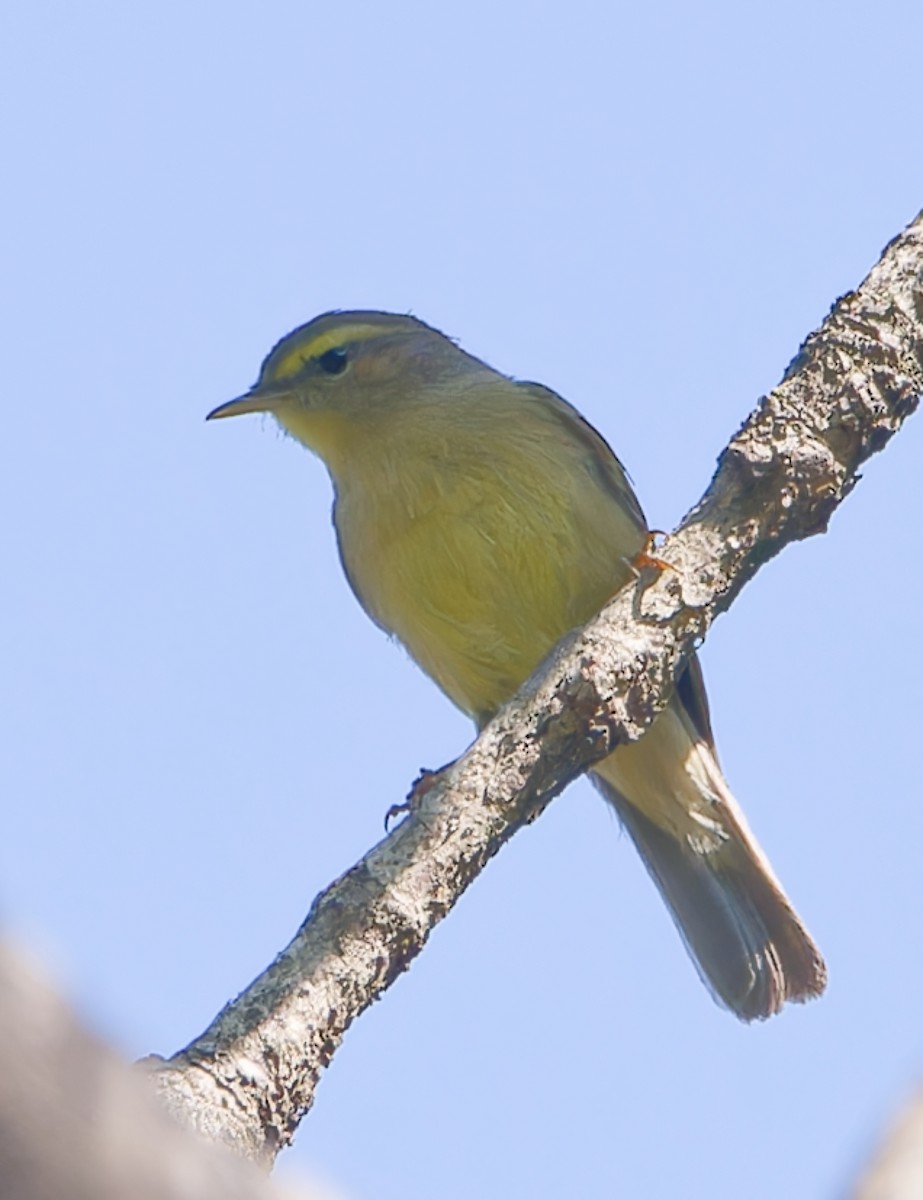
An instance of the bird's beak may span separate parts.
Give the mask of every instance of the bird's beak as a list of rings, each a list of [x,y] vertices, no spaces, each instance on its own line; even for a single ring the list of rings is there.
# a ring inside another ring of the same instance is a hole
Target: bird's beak
[[[292,399],[292,393],[285,389],[266,387],[262,388],[254,387],[247,393],[220,405],[207,414],[206,420],[217,419],[258,412],[275,412],[288,400]]]

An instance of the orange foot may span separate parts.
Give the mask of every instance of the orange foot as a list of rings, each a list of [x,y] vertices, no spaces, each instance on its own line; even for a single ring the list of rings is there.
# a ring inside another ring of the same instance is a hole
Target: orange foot
[[[408,795],[404,802],[390,806],[385,815],[384,826],[387,834],[391,821],[401,816],[407,815],[417,810],[423,798],[435,784],[441,775],[451,764],[434,771],[426,768],[421,768],[420,774],[414,782]]]
[[[658,572],[676,569],[668,562],[652,554],[656,546],[656,542],[659,537],[664,538],[668,535],[661,530],[652,530],[647,533],[644,546],[632,561],[632,565],[639,573],[646,570],[654,570]]]

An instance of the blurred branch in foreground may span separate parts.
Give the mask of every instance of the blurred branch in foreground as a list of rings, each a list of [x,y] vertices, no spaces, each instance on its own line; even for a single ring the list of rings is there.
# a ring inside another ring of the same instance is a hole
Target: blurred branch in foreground
[[[271,1186],[253,1165],[179,1127],[162,1108],[138,1071],[130,1068],[80,1026],[73,1014],[29,960],[5,943],[0,943],[0,1194],[6,1200],[257,1200],[299,1200],[293,1193]],[[300,1200],[312,1200],[302,1191]]]
[[[923,1196],[923,1088],[915,1096],[898,1114],[857,1186],[853,1200],[921,1200]]]

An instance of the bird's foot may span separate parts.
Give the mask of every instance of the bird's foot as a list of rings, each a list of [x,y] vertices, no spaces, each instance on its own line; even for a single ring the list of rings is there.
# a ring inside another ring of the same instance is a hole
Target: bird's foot
[[[390,806],[385,815],[384,823],[386,832],[389,831],[390,823],[398,818],[417,811],[423,798],[432,788],[450,764],[436,770],[422,768],[419,775],[412,785],[405,801],[401,803]]]
[[[632,561],[633,568],[639,573],[652,570],[658,572],[675,569],[669,562],[658,557],[653,554],[658,538],[665,538],[667,534],[659,530],[652,530],[647,533],[643,548]]]

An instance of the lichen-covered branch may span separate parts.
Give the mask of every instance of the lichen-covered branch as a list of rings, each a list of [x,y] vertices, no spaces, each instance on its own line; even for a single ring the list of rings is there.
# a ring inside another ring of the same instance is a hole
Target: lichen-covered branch
[[[624,740],[639,738],[666,701],[683,660],[760,566],[790,542],[823,531],[833,511],[854,486],[861,464],[888,441],[915,407],[923,390],[923,213],[887,249],[860,288],[839,300],[822,327],[808,338],[780,385],[764,399],[726,448],[707,492],[658,553],[671,569],[643,573],[592,622],[553,654],[537,675],[485,730],[466,755],[423,796],[415,813],[316,899],[298,935],[269,968],[186,1049],[153,1069],[168,1104],[213,1138],[229,1141],[246,1155],[268,1162],[290,1139],[312,1100],[315,1086],[351,1022],[409,965],[434,927],[496,851],[573,778]]]

